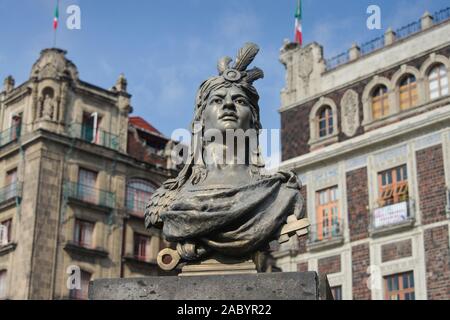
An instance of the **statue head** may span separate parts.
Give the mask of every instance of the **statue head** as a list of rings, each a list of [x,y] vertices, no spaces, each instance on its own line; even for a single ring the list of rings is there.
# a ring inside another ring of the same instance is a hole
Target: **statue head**
[[[250,129],[256,131],[256,137],[262,128],[260,120],[259,101],[259,95],[252,82],[264,77],[263,71],[257,67],[246,70],[259,51],[259,47],[252,43],[246,43],[238,52],[235,61],[231,67],[232,58],[226,57],[219,59],[217,67],[219,75],[209,78],[203,82],[197,92],[192,125],[192,135],[198,134],[198,128],[201,127],[200,140],[204,144],[203,133],[209,129],[214,129],[222,132],[241,129],[245,132]],[[193,138],[191,142],[192,146],[191,151],[187,158],[185,166],[176,179],[166,181],[165,186],[170,189],[179,188],[190,178],[196,183],[207,176],[207,170],[202,159],[198,161],[193,159],[198,159],[194,154],[198,149],[194,144],[197,138]],[[254,150],[249,150],[251,161],[252,172],[257,172],[263,163],[259,150],[258,137]]]
[[[257,45],[250,43],[246,43],[238,52],[235,62],[231,68],[230,64],[233,60],[229,57],[224,57],[220,59],[217,66],[219,75],[208,79],[202,83],[197,93],[194,114],[193,128],[195,123],[201,123],[204,129],[217,129],[223,131],[230,129],[234,130],[239,129],[245,130],[250,129],[261,130],[259,106],[259,96],[252,82],[264,77],[263,70],[256,68],[246,70],[248,66],[254,59],[259,50]]]

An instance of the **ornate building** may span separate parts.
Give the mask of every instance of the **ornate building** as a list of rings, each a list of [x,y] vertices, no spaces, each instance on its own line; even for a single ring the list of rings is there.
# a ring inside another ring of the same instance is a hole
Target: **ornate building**
[[[276,251],[277,265],[285,271],[304,271],[311,270],[327,273],[336,298],[347,299],[450,299],[450,266],[449,235],[450,201],[450,98],[449,91],[450,69],[450,7],[433,15],[426,13],[416,22],[395,31],[388,29],[384,36],[359,46],[355,44],[345,53],[329,60],[324,59],[322,46],[314,42],[302,48],[293,43],[286,43],[281,50],[280,60],[286,68],[286,86],[281,93],[282,151],[282,169],[296,170],[303,184],[302,193],[306,200],[306,209],[312,224],[308,239],[292,242]]]
[[[32,67],[30,79],[16,87],[13,78],[8,76],[0,93],[0,238],[0,299],[49,299],[86,298],[89,279],[100,278],[144,276],[157,274],[156,255],[163,244],[158,230],[145,230],[143,219],[144,206],[152,192],[167,178],[174,176],[175,172],[168,164],[167,149],[172,143],[142,118],[129,116],[132,110],[126,79],[121,75],[116,84],[109,91],[80,80],[76,66],[66,58],[66,52],[58,49],[45,49]]]

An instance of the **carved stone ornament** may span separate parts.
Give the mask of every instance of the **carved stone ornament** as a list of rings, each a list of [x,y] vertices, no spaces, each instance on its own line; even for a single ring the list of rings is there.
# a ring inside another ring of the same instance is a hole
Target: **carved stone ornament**
[[[69,78],[73,80],[78,79],[78,72],[76,66],[69,60],[65,58],[66,51],[54,48],[50,49],[46,49],[42,50],[39,58],[34,64],[31,71],[31,77],[40,80],[49,78],[53,79],[64,78]]]
[[[357,93],[353,90],[349,90],[345,92],[345,93],[341,101],[342,125],[342,131],[349,137],[353,136],[356,132],[359,126],[359,98]]]
[[[302,80],[306,81],[309,77],[313,71],[313,57],[312,48],[308,48],[300,53],[299,57],[298,72],[299,77],[303,79]]]

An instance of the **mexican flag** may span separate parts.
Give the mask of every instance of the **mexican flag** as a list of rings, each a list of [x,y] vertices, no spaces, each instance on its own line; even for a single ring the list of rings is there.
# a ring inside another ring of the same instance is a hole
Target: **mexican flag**
[[[53,29],[56,30],[58,26],[59,16],[59,0],[57,0],[55,9],[54,14],[53,25]]]
[[[298,0],[297,11],[296,9],[295,20],[295,42],[299,44],[301,47],[303,39],[302,30],[302,23],[301,25],[302,19],[302,15],[301,0]]]

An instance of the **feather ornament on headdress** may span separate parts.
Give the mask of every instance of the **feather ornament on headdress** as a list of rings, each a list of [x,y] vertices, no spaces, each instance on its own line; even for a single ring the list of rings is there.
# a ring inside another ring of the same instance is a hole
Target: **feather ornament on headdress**
[[[233,66],[233,69],[240,71],[245,71],[246,69],[251,63],[254,59],[259,51],[259,47],[255,44],[251,43],[247,43],[238,51],[235,62]]]

